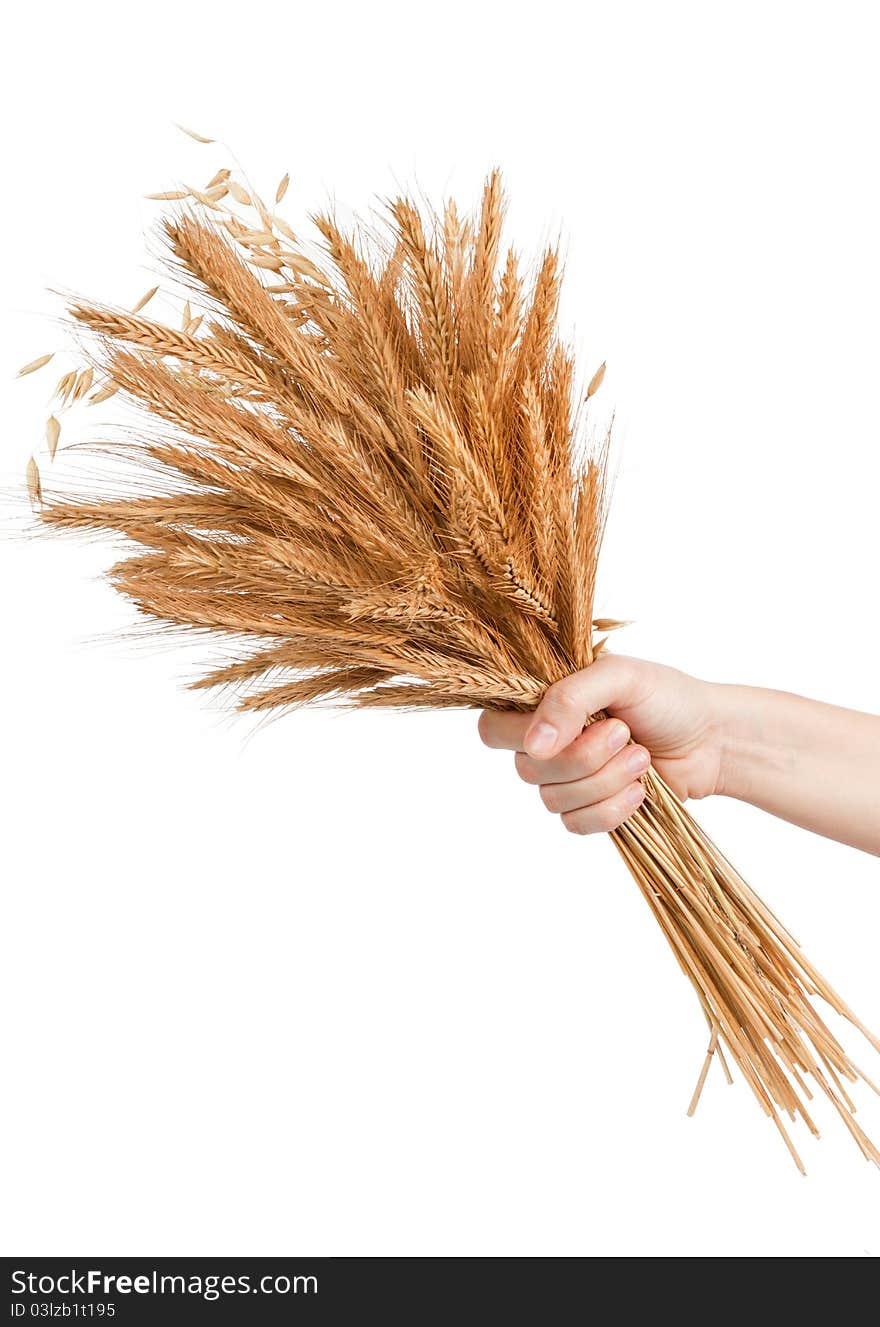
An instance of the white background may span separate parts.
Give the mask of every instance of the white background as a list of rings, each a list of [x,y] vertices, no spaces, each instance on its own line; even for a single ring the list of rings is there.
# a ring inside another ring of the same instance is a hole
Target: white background
[[[821,1105],[822,1142],[797,1136],[810,1176],[802,1180],[746,1089],[711,1077],[696,1119],[684,1115],[706,1040],[697,1004],[610,843],[566,836],[502,757],[479,746],[473,715],[351,717],[307,712],[255,731],[180,688],[193,660],[173,650],[105,642],[132,617],[98,578],[108,551],[55,540],[21,543],[7,513],[3,541],[2,753],[4,1253],[865,1256],[880,1255],[880,1179]],[[263,193],[292,171],[286,214],[296,225],[331,196],[360,209],[404,183],[473,200],[488,166],[501,164],[512,196],[509,233],[526,249],[562,229],[569,253],[565,312],[587,372],[608,358],[599,412],[617,408],[618,479],[598,607],[638,622],[617,646],[715,678],[780,686],[864,709],[880,710],[876,588],[880,420],[876,50],[870,5],[402,4],[271,6],[157,4],[138,10],[87,2],[20,9],[4,75],[3,480],[17,486],[42,430],[54,369],[13,384],[16,367],[59,343],[51,285],[127,304],[154,282],[142,235],[156,214],[143,193],[206,179],[235,152]],[[880,1029],[880,862],[720,800],[697,808],[702,820],[870,1025]],[[177,119],[231,145],[200,147],[170,127]],[[862,1087],[864,1123],[880,1138],[880,1104]],[[64,435],[86,438],[94,417],[80,411]],[[880,1078],[875,1056],[850,1038],[866,1069]]]

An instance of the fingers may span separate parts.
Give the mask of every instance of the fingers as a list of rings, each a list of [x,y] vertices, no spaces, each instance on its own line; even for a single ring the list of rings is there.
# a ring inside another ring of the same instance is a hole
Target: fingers
[[[544,760],[554,757],[574,740],[582,730],[588,717],[600,710],[625,702],[631,679],[629,662],[624,656],[602,656],[589,667],[565,678],[550,687],[534,713],[524,736],[524,748],[530,756]]]
[[[621,795],[644,774],[650,763],[649,753],[643,747],[629,746],[611,759],[597,772],[585,778],[565,782],[541,784],[540,794],[545,807],[552,812],[562,814],[591,808]]]
[[[603,832],[609,832],[617,828],[637,810],[646,796],[646,788],[641,782],[634,782],[618,794],[590,806],[584,806],[562,814],[562,821],[568,831],[582,835]]]
[[[486,710],[481,714],[478,727],[481,738],[489,748],[518,751],[523,749],[525,734],[534,717],[532,713],[525,714],[514,712]]]
[[[526,754],[521,747],[516,759],[517,772],[525,782],[536,785],[551,784],[583,779],[598,772],[614,755],[625,747],[631,735],[626,724],[616,718],[592,723],[567,747],[552,759],[540,760]]]
[[[489,747],[516,751],[516,767],[523,781],[540,787],[542,800],[547,808],[560,816],[567,830],[580,835],[615,830],[640,806],[647,792],[640,778],[650,766],[650,755],[644,747],[630,744],[630,729],[619,717],[601,720],[584,727],[591,715],[603,709],[632,707],[637,680],[633,662],[621,656],[604,656],[589,667],[551,686],[534,714],[487,711],[480,716],[479,729],[482,739]]]

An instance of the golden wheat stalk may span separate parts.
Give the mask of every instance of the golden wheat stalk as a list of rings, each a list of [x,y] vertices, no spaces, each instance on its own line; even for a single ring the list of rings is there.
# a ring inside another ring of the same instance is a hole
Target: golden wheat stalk
[[[114,586],[159,624],[207,631],[228,642],[229,660],[194,685],[238,688],[242,710],[277,710],[327,698],[356,707],[535,707],[548,685],[592,661],[603,643],[592,635],[619,624],[593,621],[593,593],[604,518],[607,439],[584,455],[572,355],[558,337],[559,256],[550,249],[528,283],[513,252],[500,254],[503,197],[498,172],[490,174],[476,216],[465,218],[451,202],[437,218],[403,197],[389,204],[382,236],[362,226],[347,235],[330,215],[315,218],[321,246],[308,252],[289,225],[225,168],[203,187],[157,195],[178,205],[162,224],[169,263],[188,296],[176,330],[142,313],[155,287],[128,312],[85,301],[70,304],[70,318],[87,337],[88,365],[65,373],[55,391],[61,408],[121,393],[149,416],[137,437],[99,445],[135,463],[135,478],[113,496],[50,492],[33,457],[27,466],[30,496],[46,526],[122,534],[134,549],[109,572]],[[803,1169],[783,1121],[799,1116],[813,1133],[809,1082],[830,1099],[866,1157],[880,1163],[880,1155],[856,1123],[846,1085],[861,1076],[811,1002],[817,996],[866,1031],[655,773],[648,772],[645,802],[612,837],[697,994],[709,1027],[709,1043],[691,1111],[716,1053],[729,1078],[724,1047]],[[54,413],[46,428],[53,458],[62,430]],[[601,385],[604,364],[581,395],[589,399]],[[21,372],[38,370],[52,357],[42,355]]]

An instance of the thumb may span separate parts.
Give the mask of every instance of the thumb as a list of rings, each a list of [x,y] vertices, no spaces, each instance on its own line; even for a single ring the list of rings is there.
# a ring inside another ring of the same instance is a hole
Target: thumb
[[[623,656],[604,655],[589,667],[566,677],[550,686],[535,712],[523,740],[526,753],[536,759],[550,759],[567,747],[582,731],[590,716],[601,710],[624,702],[631,679],[630,660]]]

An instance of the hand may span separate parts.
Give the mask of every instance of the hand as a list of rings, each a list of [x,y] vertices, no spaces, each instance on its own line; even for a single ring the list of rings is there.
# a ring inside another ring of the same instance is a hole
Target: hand
[[[651,763],[680,799],[699,798],[721,791],[723,746],[714,686],[667,667],[642,660],[609,654],[601,656],[593,665],[552,685],[534,714],[488,711],[481,715],[478,731],[489,747],[516,751],[516,769],[524,781],[538,786],[547,809],[560,814],[566,829],[579,834],[613,830],[638,808],[646,793],[641,778]],[[584,727],[590,715],[604,709],[610,717]]]

